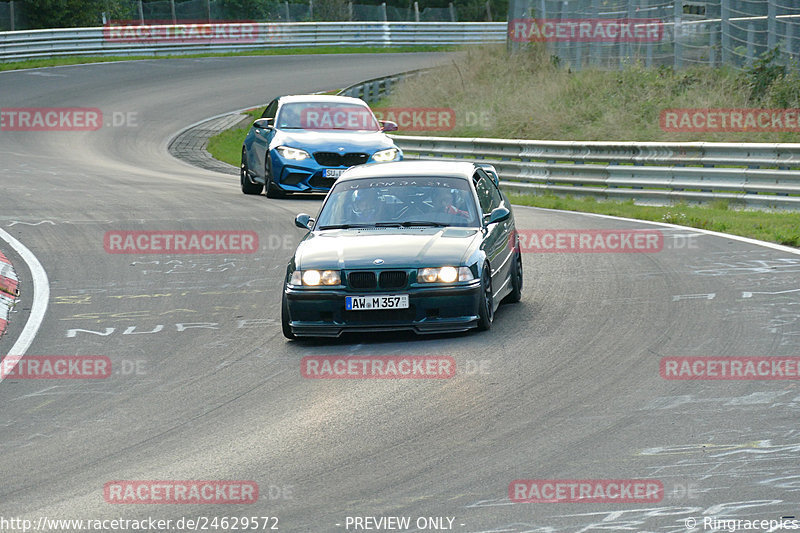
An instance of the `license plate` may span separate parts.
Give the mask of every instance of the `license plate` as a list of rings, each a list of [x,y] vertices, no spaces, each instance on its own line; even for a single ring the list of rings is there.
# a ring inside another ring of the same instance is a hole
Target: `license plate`
[[[405,309],[409,308],[409,295],[405,294],[400,295],[348,296],[345,299],[346,310],[350,311],[369,310],[396,309]]]
[[[323,173],[323,177],[328,178],[337,178],[341,176],[341,174],[347,169],[324,169]]]

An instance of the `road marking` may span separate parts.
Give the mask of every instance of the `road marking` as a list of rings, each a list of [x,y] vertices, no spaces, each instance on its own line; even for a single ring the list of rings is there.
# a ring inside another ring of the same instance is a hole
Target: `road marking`
[[[5,231],[0,228],[0,238],[10,245],[27,265],[31,273],[33,284],[33,296],[30,315],[21,333],[12,347],[6,355],[19,357],[8,370],[11,371],[25,354],[32,343],[43,321],[48,305],[50,294],[50,289],[47,275],[41,264],[33,253],[19,241]],[[0,375],[0,384],[5,378]]]

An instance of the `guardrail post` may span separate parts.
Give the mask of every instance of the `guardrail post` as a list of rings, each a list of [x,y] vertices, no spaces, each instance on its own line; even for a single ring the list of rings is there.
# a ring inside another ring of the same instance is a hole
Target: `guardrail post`
[[[9,5],[10,21],[10,29],[11,31],[15,31],[15,9],[14,0],[11,0]]]
[[[777,7],[774,0],[767,0],[768,10],[768,22],[767,47],[769,51],[775,48],[777,40],[777,23],[776,15]]]
[[[486,0],[485,7],[486,8],[487,20],[488,22],[492,22],[492,18],[491,5],[490,0]]]
[[[682,25],[683,3],[677,0],[674,4],[674,14],[673,35],[674,45],[673,43],[674,55],[674,68],[679,69],[682,65],[682,53],[683,53],[681,41]]]
[[[722,64],[730,64],[731,61],[730,50],[730,7],[729,2],[721,1],[721,26],[720,30],[721,34],[721,58]]]
[[[142,0],[138,0],[138,8],[140,23],[142,25],[144,25],[144,18],[143,11]]]
[[[348,1],[348,21],[353,21],[354,9],[352,0]]]
[[[212,0],[206,0],[206,4],[207,18],[208,22],[211,22],[211,5],[210,1]]]
[[[787,56],[787,60],[791,60],[794,54],[793,40],[794,40],[793,32],[794,24],[791,22],[786,22],[786,43],[785,48]]]
[[[449,10],[450,14],[451,22],[455,22],[457,21],[456,17],[456,13],[454,5],[451,1],[449,4]]]
[[[746,63],[748,66],[752,65],[755,58],[755,29],[753,24],[749,23],[747,27],[747,52]]]
[[[417,0],[414,3],[414,16],[415,22],[420,22],[420,18],[419,7]]]
[[[381,13],[383,23],[388,21],[387,10],[386,2],[382,2],[380,8],[381,6]]]
[[[172,22],[173,24],[177,24],[176,10],[175,7],[175,0],[170,0],[171,16]]]
[[[312,21],[314,20],[313,11],[313,0],[309,0],[309,20]]]

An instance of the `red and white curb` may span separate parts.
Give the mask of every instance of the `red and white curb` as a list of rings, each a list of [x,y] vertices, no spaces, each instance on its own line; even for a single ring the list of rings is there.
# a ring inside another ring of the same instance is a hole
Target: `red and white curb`
[[[0,252],[0,336],[2,336],[7,327],[9,313],[18,295],[18,278],[10,262],[2,252]]]

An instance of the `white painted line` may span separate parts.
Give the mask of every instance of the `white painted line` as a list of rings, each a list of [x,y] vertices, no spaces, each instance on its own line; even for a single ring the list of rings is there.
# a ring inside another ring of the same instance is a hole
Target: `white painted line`
[[[609,215],[546,208],[513,204],[515,209],[520,208],[525,208],[569,214],[576,214],[629,222],[633,222],[677,229],[688,230],[712,236],[726,238],[746,243],[769,248],[788,253],[800,255],[800,249],[778,244],[735,235],[712,231],[703,229],[660,222],[628,218]]]
[[[27,322],[15,343],[6,355],[23,357],[31,345],[44,319],[50,296],[49,281],[46,273],[41,264],[33,253],[19,241],[0,228],[0,238],[6,242],[16,251],[27,265],[31,273],[33,285],[33,300],[30,315]],[[6,373],[12,371],[19,359],[16,359],[13,367],[6,369]],[[0,384],[5,379],[0,373]]]

